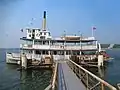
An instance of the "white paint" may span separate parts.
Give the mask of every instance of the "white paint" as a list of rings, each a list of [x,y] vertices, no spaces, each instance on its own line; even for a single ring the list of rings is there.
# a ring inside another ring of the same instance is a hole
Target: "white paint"
[[[85,50],[97,49],[96,45],[90,45],[80,46],[76,46],[70,45],[72,46],[69,45],[68,47],[67,44],[64,48],[62,45],[50,45],[52,46],[48,45],[34,45],[33,43],[33,47],[31,44],[31,46],[29,45],[23,44],[25,45],[21,45],[21,48],[28,49],[40,49],[49,50],[47,49],[56,50],[65,50],[63,49],[69,50],[73,49],[74,50],[79,50],[77,49],[82,50],[80,49]],[[100,47],[99,50],[100,52],[101,50],[101,46],[98,47]],[[81,47],[82,47],[82,48],[81,49]]]
[[[50,31],[44,31],[39,29],[33,28],[35,29],[27,29],[27,39],[32,39],[32,34],[34,34],[34,39],[41,39],[39,38],[44,37],[44,39],[49,39],[47,38],[51,39],[52,37]],[[32,31],[35,30],[35,32]]]
[[[27,31],[27,39],[31,39],[32,37],[32,30],[30,29],[26,29]]]
[[[103,66],[103,55],[98,55],[98,66]]]
[[[99,42],[98,44],[99,52],[101,52],[101,46]]]
[[[36,49],[46,49],[44,50],[49,49],[50,49],[50,46],[48,45],[33,45],[33,48]]]
[[[96,48],[98,48],[98,41],[94,42],[96,43]]]
[[[27,58],[25,54],[22,54],[21,57],[21,66],[25,69],[27,69]]]
[[[17,64],[20,65],[20,61],[18,61]]]

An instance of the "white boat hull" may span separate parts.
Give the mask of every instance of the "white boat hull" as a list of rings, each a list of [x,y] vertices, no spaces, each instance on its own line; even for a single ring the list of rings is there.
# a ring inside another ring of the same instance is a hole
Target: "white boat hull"
[[[20,60],[20,54],[18,53],[6,53],[6,63],[9,64],[19,64]]]

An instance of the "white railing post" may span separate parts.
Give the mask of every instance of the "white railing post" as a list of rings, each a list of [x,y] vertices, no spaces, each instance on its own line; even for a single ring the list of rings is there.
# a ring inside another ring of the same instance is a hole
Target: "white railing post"
[[[52,84],[52,90],[55,90],[55,85],[57,77],[58,64],[59,63],[56,63],[54,73]]]
[[[89,90],[88,84],[90,84],[88,82],[89,78],[88,77],[88,73],[86,73],[86,82],[87,90]]]
[[[103,55],[98,55],[98,64],[99,68],[101,66],[103,66]]]

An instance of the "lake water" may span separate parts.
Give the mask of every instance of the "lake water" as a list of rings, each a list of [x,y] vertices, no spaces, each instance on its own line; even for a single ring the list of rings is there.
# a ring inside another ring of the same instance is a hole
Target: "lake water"
[[[97,68],[90,68],[89,70],[93,73],[102,78],[110,84],[111,84],[116,87],[117,87],[117,83],[120,83],[120,49],[115,49],[111,50],[106,50],[107,52],[107,54],[110,54],[108,55],[115,59],[111,60],[105,64],[105,67],[101,69]]]
[[[21,72],[22,71],[17,71],[18,66],[14,65],[12,65],[6,64],[5,59],[5,52],[8,51],[16,52],[19,50],[17,49],[0,49],[0,90],[44,90],[45,87],[49,85],[49,83],[52,73],[50,70],[33,70],[23,71]],[[107,63],[105,68],[101,70],[102,69],[91,69],[92,72],[99,76],[103,78],[111,84],[115,86],[116,86],[116,84],[120,82],[120,49],[117,49],[113,50],[107,50],[107,52],[110,56],[114,58],[114,60],[113,60],[108,63]]]
[[[51,76],[52,72],[49,70],[35,70],[21,71],[17,71],[18,66],[14,65],[12,65],[6,64],[5,59],[5,52],[7,51],[18,52],[18,49],[0,49],[0,90],[45,90],[43,89],[49,85],[49,83]]]

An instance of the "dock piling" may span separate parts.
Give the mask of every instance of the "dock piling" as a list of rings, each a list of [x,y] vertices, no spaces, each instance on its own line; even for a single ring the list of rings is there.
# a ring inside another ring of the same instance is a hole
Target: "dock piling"
[[[27,58],[25,54],[23,53],[21,56],[21,65],[23,69],[27,69]]]
[[[98,67],[103,66],[103,55],[98,55]]]

